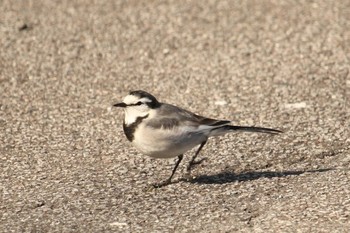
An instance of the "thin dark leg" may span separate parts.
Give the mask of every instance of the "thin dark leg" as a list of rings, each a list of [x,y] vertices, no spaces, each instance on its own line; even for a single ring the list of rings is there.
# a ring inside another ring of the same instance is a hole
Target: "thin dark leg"
[[[178,156],[178,159],[176,163],[174,168],[173,169],[171,176],[166,180],[158,184],[153,185],[157,188],[164,186],[165,186],[171,183],[171,180],[175,173],[179,165],[183,158],[183,155],[182,154]]]
[[[183,155],[179,155],[178,158],[177,162],[176,163],[174,168],[173,169],[171,176],[168,178],[169,182],[169,184],[178,167],[183,158]]]
[[[194,165],[195,165],[201,162],[202,161],[198,162],[195,162],[195,160],[201,150],[207,142],[207,140],[203,142],[202,142],[195,154],[192,158],[187,168],[187,172],[189,172],[193,166]]]

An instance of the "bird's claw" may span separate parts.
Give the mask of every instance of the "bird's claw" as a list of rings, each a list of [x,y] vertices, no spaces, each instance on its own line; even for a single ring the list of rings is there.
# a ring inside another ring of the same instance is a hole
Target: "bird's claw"
[[[190,172],[192,168],[192,167],[196,166],[200,164],[204,161],[208,159],[207,158],[203,158],[197,161],[191,161],[187,167],[187,172],[190,173]]]
[[[153,186],[155,188],[160,188],[168,185],[171,184],[171,180],[169,179],[166,180],[159,183],[154,183]]]

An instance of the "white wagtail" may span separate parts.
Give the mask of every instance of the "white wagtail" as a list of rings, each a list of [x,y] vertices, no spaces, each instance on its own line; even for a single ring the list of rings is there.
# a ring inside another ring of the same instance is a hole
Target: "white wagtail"
[[[125,114],[123,125],[124,132],[128,140],[141,152],[149,156],[156,158],[167,158],[178,157],[177,161],[170,177],[166,180],[154,186],[159,187],[169,184],[178,166],[183,158],[183,154],[194,147],[200,145],[190,162],[187,168],[189,173],[192,166],[196,164],[195,160],[200,151],[206,143],[209,137],[223,135],[230,132],[241,131],[257,132],[273,134],[282,133],[279,130],[259,127],[237,126],[230,125],[230,121],[212,119],[200,116],[176,106],[159,102],[153,95],[141,90],[132,91],[124,98],[123,102],[115,104],[112,106],[124,108]]]

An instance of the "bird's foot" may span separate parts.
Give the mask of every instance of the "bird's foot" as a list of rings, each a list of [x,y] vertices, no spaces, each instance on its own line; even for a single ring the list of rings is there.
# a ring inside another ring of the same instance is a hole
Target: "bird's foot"
[[[203,158],[197,161],[191,161],[187,167],[187,173],[191,174],[190,173],[192,168],[200,164],[204,161],[208,159],[207,158]]]
[[[154,183],[153,186],[155,188],[160,188],[168,185],[171,184],[171,179],[168,179],[159,183]]]

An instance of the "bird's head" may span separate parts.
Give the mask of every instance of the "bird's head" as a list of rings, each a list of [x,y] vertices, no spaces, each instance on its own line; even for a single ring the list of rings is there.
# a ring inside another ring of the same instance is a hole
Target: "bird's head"
[[[131,91],[123,100],[123,102],[112,105],[115,107],[119,107],[124,108],[125,114],[125,121],[126,125],[134,123],[138,117],[144,117],[149,114],[152,110],[157,108],[160,107],[160,104],[154,96],[146,92],[141,90],[136,90],[138,91]]]

